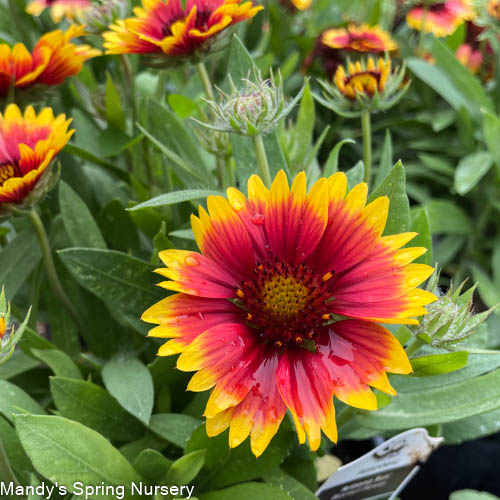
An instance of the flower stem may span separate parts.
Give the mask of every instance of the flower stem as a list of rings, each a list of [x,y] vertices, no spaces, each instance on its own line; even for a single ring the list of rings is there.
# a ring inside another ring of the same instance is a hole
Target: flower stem
[[[371,119],[370,112],[366,110],[362,112],[361,118],[362,126],[363,150],[364,176],[364,182],[370,184],[371,178],[372,147],[371,128]]]
[[[126,54],[120,54],[120,57],[124,75],[126,81],[128,85],[128,94],[131,102],[132,114],[132,130],[135,130],[137,118],[137,108],[135,87],[135,83],[131,64]]]
[[[408,357],[409,357],[414,354],[426,343],[417,337],[414,337],[410,343],[408,345],[405,350]]]
[[[49,240],[42,221],[35,208],[34,208],[27,212],[34,226],[39,242],[49,283],[55,295],[66,309],[77,327],[82,331],[83,331],[82,323],[75,309],[65,293],[58,276],[52,255]]]
[[[213,101],[215,100],[215,96],[212,84],[207,70],[204,62],[199,62],[196,66],[197,71],[204,89],[206,96],[209,100]]]
[[[254,146],[258,165],[261,177],[265,185],[269,188],[271,185],[271,177],[263,140],[261,134],[256,135],[252,136]]]
[[[166,81],[168,74],[167,70],[159,71],[157,86],[156,86],[154,98],[158,101],[162,102],[164,98],[165,86]]]

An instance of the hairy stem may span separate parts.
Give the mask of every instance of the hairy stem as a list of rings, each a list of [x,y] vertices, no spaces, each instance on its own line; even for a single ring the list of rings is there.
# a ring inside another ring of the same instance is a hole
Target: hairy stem
[[[369,111],[363,111],[361,116],[362,128],[363,150],[364,176],[364,182],[370,184],[371,178],[372,149],[371,124],[371,117]]]
[[[263,141],[262,136],[259,134],[252,136],[252,138],[255,150],[257,162],[259,169],[260,174],[264,184],[269,188],[271,185],[271,177],[267,158]]]

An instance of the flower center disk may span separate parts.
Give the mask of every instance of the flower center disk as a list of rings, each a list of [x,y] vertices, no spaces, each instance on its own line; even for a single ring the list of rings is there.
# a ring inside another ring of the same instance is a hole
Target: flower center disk
[[[326,301],[333,297],[329,290],[331,274],[320,277],[309,268],[303,265],[294,266],[278,262],[258,265],[255,269],[253,279],[243,282],[237,292],[239,303],[245,312],[245,318],[248,323],[265,342],[272,343],[277,349],[290,343],[301,344],[306,340],[314,340],[319,327],[329,318]]]

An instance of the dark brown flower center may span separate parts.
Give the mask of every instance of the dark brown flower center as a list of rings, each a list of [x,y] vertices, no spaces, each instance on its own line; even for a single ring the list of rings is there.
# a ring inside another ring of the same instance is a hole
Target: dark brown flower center
[[[256,267],[252,279],[242,282],[237,292],[238,304],[243,308],[246,321],[264,341],[271,343],[277,348],[281,348],[289,343],[302,344],[306,341],[313,341],[318,330],[329,318],[327,301],[333,297],[330,291],[332,274],[328,273],[320,277],[305,265],[292,266],[282,262],[267,262]]]

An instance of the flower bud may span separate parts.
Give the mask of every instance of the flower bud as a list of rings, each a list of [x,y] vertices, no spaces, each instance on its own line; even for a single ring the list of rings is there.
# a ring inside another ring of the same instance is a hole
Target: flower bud
[[[248,79],[242,79],[243,86],[237,88],[230,79],[231,93],[227,94],[219,90],[220,96],[219,102],[207,101],[214,113],[215,119],[211,124],[198,122],[209,128],[224,132],[233,132],[243,135],[252,135],[265,134],[273,130],[279,121],[289,113],[301,97],[303,90],[291,101],[287,104],[284,97],[281,76],[279,75],[277,80],[272,76],[268,79],[263,79],[260,74],[256,74],[254,81]]]
[[[90,33],[99,34],[107,30],[108,26],[116,22],[117,20],[122,19],[129,15],[130,11],[130,3],[126,0],[93,0],[88,7],[80,12],[77,18],[80,23],[86,26],[86,30]]]
[[[438,297],[437,301],[427,306],[428,314],[422,317],[419,326],[411,327],[414,334],[436,347],[454,350],[452,345],[463,341],[475,333],[479,325],[484,322],[496,306],[478,314],[473,314],[472,301],[476,285],[461,294],[464,282],[454,291],[452,286],[444,295],[437,285],[438,277],[435,273],[430,279],[426,289]]]
[[[359,116],[363,111],[377,112],[386,110],[395,105],[403,96],[410,85],[410,81],[404,82],[405,70],[404,66],[393,68],[390,57],[380,58],[376,61],[372,56],[354,63],[348,61],[347,66],[339,65],[333,79],[333,84],[319,81],[324,90],[323,97],[316,96],[318,100],[324,105],[342,116],[351,117]]]
[[[13,353],[16,345],[22,336],[27,325],[29,319],[31,307],[28,313],[22,324],[15,329],[13,325],[9,325],[10,317],[10,304],[6,302],[4,289],[2,288],[0,295],[0,364],[1,364],[8,360]]]

